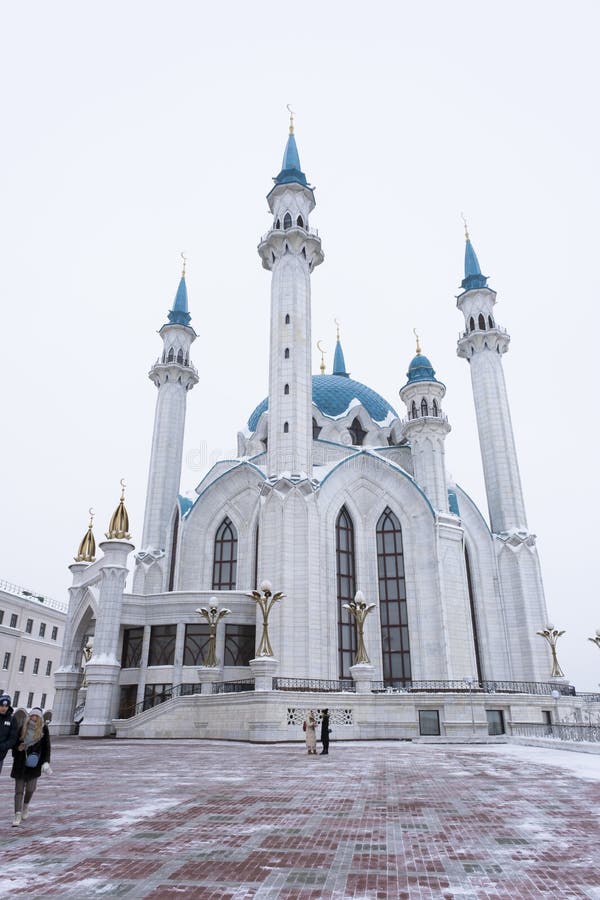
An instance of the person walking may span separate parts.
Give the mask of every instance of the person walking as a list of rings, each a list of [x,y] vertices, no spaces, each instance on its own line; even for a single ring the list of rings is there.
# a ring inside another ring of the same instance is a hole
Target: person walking
[[[15,780],[14,818],[12,823],[13,827],[18,826],[29,816],[29,804],[37,786],[37,781],[42,773],[51,774],[50,759],[51,749],[49,731],[43,720],[43,712],[41,708],[34,706],[25,720],[18,737],[18,742],[13,749],[13,764],[10,776]]]
[[[331,730],[329,726],[329,717],[328,708],[321,710],[321,729],[320,738],[322,745],[321,755],[328,755],[329,745],[329,737]]]
[[[308,755],[316,755],[317,752],[316,747],[316,719],[313,710],[309,710],[303,723],[303,729],[305,733],[305,739]]]
[[[3,693],[0,696],[0,771],[1,773],[4,760],[7,754],[16,744],[18,735],[18,729],[17,720],[14,718],[10,695]]]

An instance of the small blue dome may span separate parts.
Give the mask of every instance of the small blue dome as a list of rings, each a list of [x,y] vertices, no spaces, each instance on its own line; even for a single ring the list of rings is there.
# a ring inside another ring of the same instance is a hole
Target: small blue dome
[[[390,404],[372,389],[350,378],[346,375],[321,374],[312,376],[312,385],[313,403],[322,414],[331,418],[339,417],[346,411],[354,399],[358,400],[366,410],[374,421],[379,423],[384,422],[390,414],[397,419],[397,414]],[[248,428],[254,433],[261,414],[268,409],[268,398],[266,398],[255,408],[248,421]]]
[[[417,354],[411,362],[407,373],[408,383],[423,381],[436,381],[435,372],[428,358],[421,354]]]

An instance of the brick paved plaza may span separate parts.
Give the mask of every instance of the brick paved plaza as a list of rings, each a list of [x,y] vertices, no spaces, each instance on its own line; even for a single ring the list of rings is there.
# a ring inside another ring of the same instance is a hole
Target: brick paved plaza
[[[332,744],[330,757],[307,757],[299,744],[267,746],[212,742],[81,740],[54,739],[52,776],[40,780],[27,822],[12,829],[12,783],[5,766],[1,782],[5,795],[1,820],[2,858],[0,896],[168,898],[399,898],[600,898],[600,756],[526,747],[429,745],[393,742]]]

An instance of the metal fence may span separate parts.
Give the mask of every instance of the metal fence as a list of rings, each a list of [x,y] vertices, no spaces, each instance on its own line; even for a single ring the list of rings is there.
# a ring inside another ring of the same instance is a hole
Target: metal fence
[[[235,693],[253,691],[255,690],[255,683],[254,679],[244,679],[244,680],[216,682],[212,684],[212,693],[216,694]]]
[[[470,684],[463,680],[453,680],[449,681],[437,680],[418,681],[412,680],[387,680],[372,682],[371,689],[373,693],[381,693],[428,692],[432,693],[445,692],[486,693],[484,694],[506,693],[543,695],[552,696],[552,692],[557,690],[562,696],[575,696],[575,689],[572,685],[532,682],[494,681],[486,680]]]
[[[290,691],[315,692],[355,692],[355,683],[352,679],[342,680],[333,680],[311,679],[291,678],[275,677],[273,680],[273,690]]]
[[[550,738],[562,741],[581,742],[600,742],[600,725],[529,723],[512,723],[510,730],[513,736],[544,738]]]

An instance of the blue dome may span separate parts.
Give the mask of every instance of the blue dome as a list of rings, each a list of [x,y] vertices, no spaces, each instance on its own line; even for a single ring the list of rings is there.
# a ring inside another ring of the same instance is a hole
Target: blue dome
[[[407,373],[408,383],[423,381],[436,381],[435,372],[428,358],[421,354],[417,354],[412,360]]]
[[[397,414],[390,404],[372,389],[344,375],[321,374],[312,376],[312,385],[313,403],[322,414],[331,418],[339,417],[346,411],[354,399],[358,400],[366,410],[374,421],[380,423],[384,421],[389,414],[397,418]],[[254,433],[261,414],[268,409],[268,398],[266,398],[255,408],[248,421],[248,428]]]

